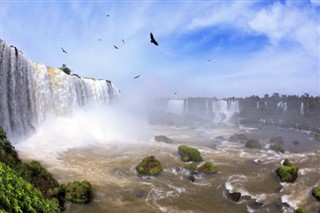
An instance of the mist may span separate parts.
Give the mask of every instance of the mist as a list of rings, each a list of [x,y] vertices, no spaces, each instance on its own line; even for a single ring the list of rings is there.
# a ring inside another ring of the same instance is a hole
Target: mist
[[[137,113],[137,107],[134,108],[135,114],[127,107],[122,106],[120,102],[115,104],[108,106],[101,104],[91,104],[83,108],[75,110],[71,115],[59,117],[51,115],[39,125],[33,134],[16,142],[15,146],[19,152],[28,153],[28,157],[35,156],[38,158],[56,158],[62,153],[70,149],[77,148],[84,148],[100,146],[107,148],[111,145],[116,145],[121,146],[125,144],[147,143],[149,126],[146,118],[141,110]]]

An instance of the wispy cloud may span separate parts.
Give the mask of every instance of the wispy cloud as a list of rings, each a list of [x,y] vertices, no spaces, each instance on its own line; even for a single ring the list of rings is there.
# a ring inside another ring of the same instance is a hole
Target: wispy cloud
[[[229,1],[209,1],[193,2],[175,1],[171,2],[145,1],[136,2],[122,1],[118,2],[110,1],[83,2],[77,1],[27,2],[29,3],[4,1],[2,11],[3,39],[20,48],[30,58],[35,61],[58,67],[64,62],[75,72],[81,75],[114,80],[124,95],[131,96],[140,94],[170,96],[177,90],[180,96],[242,96],[254,94],[262,95],[269,92],[303,93],[307,92],[319,95],[319,32],[319,4],[315,1],[301,3],[298,6],[295,2]],[[149,32],[153,32],[160,45],[157,47],[149,42]],[[141,79],[134,80],[133,76],[141,73]],[[61,45],[67,50],[68,54],[61,53]],[[114,49],[113,45],[117,45],[119,49]],[[124,38],[125,44],[121,43]]]

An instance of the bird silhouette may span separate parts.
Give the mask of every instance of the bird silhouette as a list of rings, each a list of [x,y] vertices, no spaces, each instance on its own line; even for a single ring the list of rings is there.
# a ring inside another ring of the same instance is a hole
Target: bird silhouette
[[[178,92],[173,93],[176,95],[177,93]]]
[[[107,13],[107,17],[110,17],[109,13],[108,15]]]
[[[115,44],[114,47],[115,49],[119,49]]]
[[[123,39],[122,38],[122,43],[125,44],[125,40]]]
[[[66,64],[62,64],[62,67],[66,67]]]
[[[98,39],[99,41],[103,41],[99,38]]]
[[[150,40],[151,38],[150,42],[156,45],[157,46],[158,46],[158,42],[154,39],[154,37],[152,33],[150,33]]]
[[[212,60],[210,59],[207,61],[210,62]]]
[[[65,53],[66,53],[68,52],[61,47],[62,51]]]
[[[140,75],[138,75],[133,78],[136,79],[140,77]]]

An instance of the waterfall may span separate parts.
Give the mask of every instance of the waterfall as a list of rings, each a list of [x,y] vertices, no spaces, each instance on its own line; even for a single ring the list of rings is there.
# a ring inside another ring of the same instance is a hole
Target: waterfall
[[[282,111],[283,109],[283,112],[287,111],[287,103],[286,102],[282,103],[284,102],[281,102],[277,103],[277,108],[281,109]]]
[[[303,115],[304,115],[304,104],[305,103],[301,102],[300,109],[300,114]]]
[[[168,112],[179,115],[183,115],[184,113],[184,100],[182,99],[170,99],[168,102],[167,108],[167,112]]]
[[[239,103],[238,101],[228,100],[230,101],[222,100],[212,100],[212,112],[214,113],[214,117],[213,122],[216,123],[224,123],[229,122],[230,118],[236,113],[239,113]]]
[[[256,107],[258,110],[260,108],[260,104],[258,100],[257,102]]]
[[[74,75],[68,75],[61,70],[56,68],[48,67],[42,64],[35,63],[26,58],[16,47],[8,46],[4,41],[0,40],[0,124],[9,135],[24,135],[37,126],[50,114],[59,116],[71,114],[78,108],[92,102],[104,103],[108,104],[119,97],[119,91],[109,80],[101,80],[90,78],[85,78]]]

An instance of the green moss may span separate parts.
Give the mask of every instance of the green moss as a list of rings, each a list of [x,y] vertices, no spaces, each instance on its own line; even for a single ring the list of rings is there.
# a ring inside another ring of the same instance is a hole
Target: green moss
[[[272,137],[270,140],[270,144],[271,143],[283,144],[284,142],[283,138],[280,136],[276,137]]]
[[[198,164],[199,163],[193,162],[189,164],[185,167],[185,168],[189,170],[197,170]]]
[[[44,168],[42,166],[39,162],[35,161],[31,161],[30,163],[22,163],[18,171],[19,175],[36,187],[38,187],[44,195],[44,196],[48,197],[46,195],[48,190],[59,186],[58,182],[54,179],[50,173]]]
[[[317,187],[314,187],[312,191],[312,195],[318,200],[320,201],[320,186],[315,186]]]
[[[6,133],[0,125],[0,140],[3,140],[7,139]]]
[[[198,171],[208,174],[218,173],[216,172],[218,172],[218,168],[212,163],[210,162],[206,162],[198,168]]]
[[[87,181],[78,182],[80,181],[73,181],[75,182],[68,183],[65,187],[65,199],[71,202],[83,204],[89,203],[93,198],[92,189],[92,188],[91,184]]]
[[[254,148],[258,149],[262,148],[262,144],[258,141],[260,140],[253,139],[249,139],[246,143],[245,146],[249,148]]]
[[[300,207],[296,209],[295,212],[296,213],[305,213],[305,209],[302,207]]]
[[[178,148],[178,153],[180,156],[181,160],[185,162],[189,161],[193,161],[198,162],[202,161],[203,159],[200,153],[197,149],[190,147],[189,147],[185,145],[180,145]]]
[[[288,160],[290,159],[285,159],[282,165],[285,166],[292,166],[292,163]]]
[[[0,211],[5,212],[15,212],[19,213],[26,212],[35,212],[33,213],[42,212],[60,212],[57,203],[44,199],[40,191],[25,180],[18,176],[16,172],[6,165],[0,162]]]
[[[276,151],[277,152],[284,153],[285,151],[283,147],[281,145],[277,144],[271,144],[269,148],[272,150]]]
[[[228,140],[231,142],[244,142],[248,140],[248,138],[245,134],[241,134],[241,133],[239,134],[235,134],[231,136],[230,136]]]
[[[314,136],[315,140],[320,141],[320,133],[315,133]]]
[[[142,175],[157,175],[164,170],[159,160],[155,159],[155,157],[153,156],[148,156],[150,157],[145,157],[142,161],[136,168],[137,172]]]
[[[7,165],[11,167],[15,167],[22,162],[21,161],[19,158],[17,153],[15,149],[7,139],[2,139],[4,140],[0,140],[0,162],[2,162]]]
[[[298,173],[299,167],[295,166],[281,166],[277,168],[276,171],[277,174],[280,179],[280,181],[284,182],[293,183],[297,179],[298,175]]]

